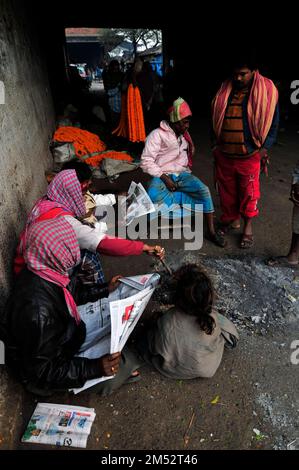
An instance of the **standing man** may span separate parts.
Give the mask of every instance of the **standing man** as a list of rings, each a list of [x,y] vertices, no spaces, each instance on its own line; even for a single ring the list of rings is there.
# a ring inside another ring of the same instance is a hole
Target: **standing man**
[[[264,172],[268,163],[268,151],[275,141],[279,123],[278,98],[278,92],[272,81],[261,75],[251,61],[243,59],[234,66],[232,78],[223,82],[212,103],[212,112],[213,128],[216,138],[216,146],[214,150],[216,183],[218,187],[222,212],[221,220],[223,224],[222,233],[226,233],[231,229],[240,229],[240,219],[244,219],[244,226],[240,246],[245,249],[253,246],[253,238],[252,219],[258,215],[257,203],[260,197],[260,185],[259,178],[261,167]]]

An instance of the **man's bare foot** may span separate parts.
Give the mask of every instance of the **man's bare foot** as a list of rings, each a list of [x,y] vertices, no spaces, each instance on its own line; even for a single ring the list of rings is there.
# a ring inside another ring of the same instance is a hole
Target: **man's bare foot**
[[[236,220],[235,220],[230,223],[226,224],[222,224],[218,230],[218,233],[222,233],[220,234],[225,235],[227,234],[231,231],[233,231],[237,230],[241,228],[241,224],[239,219],[238,219]]]
[[[275,267],[291,267],[298,266],[299,262],[298,257],[294,260],[289,260],[289,256],[281,256],[277,257],[273,257],[265,261],[268,266]]]
[[[130,384],[128,383],[133,383],[139,381],[141,378],[141,376],[138,370],[137,370],[133,372],[132,372],[130,376],[126,381],[125,383]]]
[[[241,225],[240,220],[238,219],[236,220],[234,220],[231,224],[232,229],[240,229]]]
[[[137,370],[133,372],[132,371],[131,377],[136,377],[140,375],[139,371]]]
[[[289,263],[291,264],[295,264],[295,265],[299,263],[299,257],[297,252],[292,252],[288,254],[287,258]]]

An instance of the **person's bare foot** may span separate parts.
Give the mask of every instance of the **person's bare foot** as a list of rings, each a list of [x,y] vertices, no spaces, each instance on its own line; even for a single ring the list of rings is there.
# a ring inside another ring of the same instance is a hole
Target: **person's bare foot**
[[[297,252],[292,252],[288,254],[287,259],[290,264],[294,264],[295,265],[299,263],[299,257]]]
[[[239,229],[241,228],[241,224],[239,219],[238,219],[226,224],[222,224],[218,230],[219,233],[221,233],[221,235],[225,235],[229,233],[230,231],[234,231]]]
[[[240,248],[245,249],[252,248],[254,244],[253,230],[252,223],[252,219],[250,218],[245,218],[244,221],[244,227],[243,232],[240,243]]]
[[[268,266],[275,267],[293,267],[298,266],[299,263],[298,258],[294,260],[289,260],[289,256],[280,256],[276,257],[273,257],[265,261]]]
[[[241,224],[239,219],[235,220],[230,224],[232,229],[240,229],[241,225]]]
[[[141,378],[141,376],[138,370],[137,370],[133,372],[132,372],[130,376],[126,381],[125,383],[129,384],[132,383],[139,381]]]

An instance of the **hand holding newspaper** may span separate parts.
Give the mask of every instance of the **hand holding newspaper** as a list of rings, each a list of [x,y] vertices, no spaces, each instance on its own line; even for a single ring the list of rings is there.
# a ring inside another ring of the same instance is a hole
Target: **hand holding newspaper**
[[[121,278],[120,282],[125,285],[130,292],[137,292],[132,295],[109,302],[111,325],[111,334],[106,336],[89,349],[80,355],[91,359],[101,357],[105,354],[119,352],[122,350],[139,319],[146,307],[155,289],[155,286],[158,282],[160,277],[158,273]],[[76,394],[96,384],[106,380],[112,379],[115,376],[106,376],[87,381],[82,388],[76,388],[71,390]],[[80,315],[84,316],[83,308],[91,308],[91,304],[86,304],[86,306],[80,306]],[[100,308],[98,301],[92,305],[95,312]]]

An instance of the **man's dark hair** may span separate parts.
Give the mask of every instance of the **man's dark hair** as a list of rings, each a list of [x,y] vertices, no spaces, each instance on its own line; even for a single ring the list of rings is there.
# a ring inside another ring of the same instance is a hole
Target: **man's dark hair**
[[[118,66],[120,65],[118,60],[116,59],[114,59],[110,61],[109,66],[111,69],[112,67],[117,65]]]
[[[77,177],[80,183],[91,179],[92,175],[92,172],[90,168],[86,163],[82,161],[77,159],[74,159],[64,163],[61,169],[62,170],[67,170],[74,169],[76,172]]]
[[[258,65],[254,52],[249,52],[243,54],[241,53],[236,56],[232,58],[231,65],[231,70],[239,69],[242,68],[246,67],[252,71],[257,69]]]

